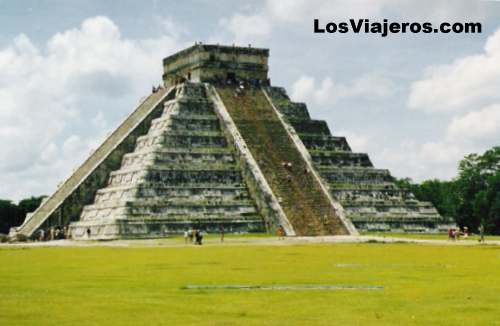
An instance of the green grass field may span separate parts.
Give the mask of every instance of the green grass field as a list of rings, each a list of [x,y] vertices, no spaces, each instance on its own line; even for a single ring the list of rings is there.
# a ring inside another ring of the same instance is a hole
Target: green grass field
[[[500,325],[500,246],[436,246],[432,245],[367,243],[363,244],[319,244],[278,246],[274,245],[217,245],[207,246],[123,248],[113,247],[32,247],[28,248],[0,247],[0,325],[227,325]],[[303,290],[219,289],[189,290],[186,285],[255,285],[296,286],[315,285],[383,286],[382,289]]]
[[[442,233],[401,233],[379,232],[369,232],[361,234],[363,235],[371,236],[390,237],[410,239],[436,240],[447,240],[449,235]],[[470,241],[479,241],[479,235],[471,235],[465,239],[462,235],[459,240]],[[500,236],[492,235],[486,235],[485,238],[486,241],[490,240],[494,240],[496,241],[500,240]]]

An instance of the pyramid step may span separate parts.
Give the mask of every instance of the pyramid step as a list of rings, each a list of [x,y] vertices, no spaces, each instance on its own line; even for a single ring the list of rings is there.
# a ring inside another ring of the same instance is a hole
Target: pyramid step
[[[139,137],[136,144],[136,151],[144,149],[148,147],[157,147],[161,146],[186,148],[197,147],[204,147],[208,146],[213,147],[227,147],[227,142],[224,136],[219,132],[170,132],[160,135],[148,135]]]
[[[138,191],[138,193],[146,195],[150,189],[154,190],[156,192],[166,193],[171,192],[177,192],[184,195],[206,193],[207,195],[239,193],[239,192],[246,193],[247,188],[242,185],[237,186],[227,185],[223,185],[195,186],[177,186],[167,185],[160,183],[147,183],[145,182],[138,185],[126,185],[102,188],[97,191],[97,195],[125,191]]]
[[[346,151],[351,151],[351,150],[347,142],[345,137],[328,136],[318,135],[301,135],[300,138],[308,150],[323,150]]]
[[[224,223],[225,232],[231,232],[232,228],[225,225],[227,223],[233,224],[235,225],[243,223],[249,223],[262,224],[262,218],[256,213],[236,213],[219,214],[215,213],[193,214],[186,214],[178,213],[180,214],[156,215],[151,215],[131,214],[129,220],[131,221],[144,220],[142,221],[173,222],[188,222],[182,224],[181,232],[189,228],[195,227],[203,230],[209,233],[220,233],[220,224]],[[212,228],[208,227],[204,224],[200,223],[213,223]],[[260,230],[263,230],[261,226]]]
[[[166,206],[154,206],[144,205],[146,206],[135,205],[129,208],[131,215],[144,215],[153,217],[156,216],[161,216],[166,217],[170,215],[178,215],[180,214],[194,216],[201,216],[207,214],[211,215],[216,214],[226,214],[231,215],[252,213],[253,214],[257,213],[253,205],[229,204],[202,205],[174,204]]]
[[[363,153],[357,153],[345,151],[310,151],[311,156],[316,167],[319,168],[330,166],[342,166],[365,167],[371,167],[373,166],[367,154]]]
[[[387,192],[394,191],[401,191],[393,182],[369,183],[364,184],[356,183],[345,183],[333,182],[328,184],[331,192],[335,193],[339,191],[369,191],[367,192],[374,191],[383,191]]]
[[[360,190],[344,189],[342,190],[336,189],[331,191],[332,195],[339,200],[344,201],[356,200],[367,201],[371,201],[375,200],[380,201],[412,201],[416,201],[413,195],[407,191],[396,189],[389,189],[391,190],[384,189],[380,190],[372,189],[364,189]]]
[[[330,131],[326,122],[327,121],[320,120],[304,119],[288,118],[288,122],[292,125],[299,136],[302,135],[330,135]]]
[[[220,124],[215,115],[213,116],[203,116],[185,117],[172,115],[157,119],[153,120],[150,130],[148,134],[151,135],[167,130],[176,131],[220,131]]]
[[[344,183],[361,184],[371,184],[390,183],[394,181],[388,170],[384,169],[367,168],[359,167],[337,167],[331,166],[327,167],[325,166],[318,169],[322,177],[329,183],[339,183],[346,184]]]
[[[173,110],[177,116],[181,117],[184,116],[188,117],[194,115],[215,115],[213,105],[205,98],[197,98],[199,99],[191,98],[181,98],[176,102],[176,106]]]
[[[141,166],[133,166],[129,168],[117,170],[110,173],[110,178],[119,177],[126,177],[130,176],[134,177],[141,176],[155,176],[159,174],[165,174],[174,175],[178,173],[195,173],[193,174],[202,173],[208,174],[213,173],[226,173],[231,175],[235,173],[239,173],[238,165],[233,163],[214,163],[208,164],[177,163],[173,164],[156,164],[145,167]]]

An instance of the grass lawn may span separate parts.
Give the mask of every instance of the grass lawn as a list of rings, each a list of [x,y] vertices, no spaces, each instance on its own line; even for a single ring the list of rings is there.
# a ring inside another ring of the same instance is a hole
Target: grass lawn
[[[122,248],[116,247],[60,247],[0,248],[0,325],[186,325],[412,325],[500,325],[500,246],[437,246],[431,245],[366,243],[362,244],[321,244],[274,246],[228,244],[208,246]],[[324,285],[383,286],[376,290],[359,289],[319,290],[291,289],[287,290],[235,289],[185,289],[187,285],[296,285]]]
[[[447,240],[449,236],[445,233],[439,233],[435,234],[429,233],[399,233],[377,232],[366,232],[361,235],[372,236],[388,237],[405,238],[418,239],[439,240]],[[460,241],[464,240],[469,241],[479,241],[479,235],[472,235],[466,238],[460,236]],[[500,240],[500,236],[489,235],[485,235],[485,241],[492,240],[496,240],[496,241]]]

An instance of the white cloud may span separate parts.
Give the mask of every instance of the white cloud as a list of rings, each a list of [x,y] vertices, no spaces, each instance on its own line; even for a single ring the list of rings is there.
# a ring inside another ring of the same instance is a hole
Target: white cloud
[[[183,46],[176,37],[163,35],[153,39],[132,40],[121,37],[119,28],[108,17],[95,17],[84,20],[80,27],[58,33],[51,37],[43,47],[36,47],[27,36],[22,34],[15,38],[10,45],[0,50],[0,140],[3,158],[0,162],[0,197],[18,199],[26,196],[48,193],[77,166],[100,141],[107,130],[108,120],[114,125],[123,115],[116,112],[129,113],[141,97],[148,93],[152,83],[158,83],[162,73],[161,59]]]
[[[487,40],[483,53],[460,58],[447,65],[435,66],[427,68],[423,79],[417,81],[412,84],[408,104],[410,108],[432,112],[478,109],[483,106],[498,103],[500,99],[500,28]]]
[[[497,104],[478,111],[471,112],[459,117],[454,118],[448,128],[447,135],[448,139],[467,139],[471,140],[496,139],[500,143],[500,104]]]
[[[347,141],[353,152],[367,152],[371,149],[370,144],[371,146],[369,137],[365,134],[362,134],[349,131],[345,130],[340,130],[335,132],[336,135],[342,136],[346,137]]]
[[[233,36],[233,42],[234,42],[240,45],[255,42],[253,41],[264,39],[270,35],[272,23],[265,14],[245,15],[237,13],[228,19],[224,18],[219,21],[219,26],[220,26],[230,32]]]
[[[291,98],[296,101],[305,102],[314,105],[322,106],[328,104],[333,104],[340,100],[355,97],[369,99],[380,99],[385,98],[393,94],[395,89],[394,85],[390,80],[374,74],[365,74],[353,80],[349,83],[343,84],[337,84],[329,77],[324,78],[321,82],[317,83],[314,77],[308,76],[301,76],[292,86]]]
[[[481,53],[459,58],[448,64],[430,67],[426,69],[425,76],[411,85],[408,105],[411,109],[432,113],[447,114],[442,117],[449,117],[448,125],[443,128],[443,138],[427,142],[420,146],[417,159],[422,161],[427,167],[431,174],[443,177],[443,171],[451,171],[456,170],[457,162],[469,153],[480,153],[491,147],[499,144],[500,136],[500,75],[500,28],[488,38]]]

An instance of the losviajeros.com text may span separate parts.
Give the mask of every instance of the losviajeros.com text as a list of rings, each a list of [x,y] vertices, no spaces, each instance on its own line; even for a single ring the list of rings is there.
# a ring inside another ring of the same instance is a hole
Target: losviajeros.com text
[[[386,18],[382,22],[376,21],[371,21],[368,19],[348,19],[350,21],[321,23],[319,19],[314,19],[314,33],[342,33],[340,34],[351,33],[380,34],[383,38],[391,34],[400,34],[411,33],[415,34],[422,33],[426,34],[435,33],[441,33],[445,34],[452,33],[458,34],[462,33],[467,34],[482,33],[482,25],[478,22],[454,22],[456,23],[443,22],[437,25],[430,22],[389,22]]]

